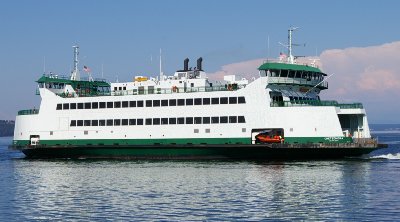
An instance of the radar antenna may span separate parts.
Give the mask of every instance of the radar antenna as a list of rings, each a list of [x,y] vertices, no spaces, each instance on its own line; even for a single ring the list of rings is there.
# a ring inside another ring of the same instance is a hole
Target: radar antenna
[[[278,43],[288,49],[287,62],[290,64],[294,64],[295,60],[295,56],[293,56],[292,49],[293,46],[299,46],[304,45],[305,47],[305,44],[296,44],[292,43],[292,32],[300,28],[298,27],[290,27],[288,30],[288,44],[284,44],[280,42]]]

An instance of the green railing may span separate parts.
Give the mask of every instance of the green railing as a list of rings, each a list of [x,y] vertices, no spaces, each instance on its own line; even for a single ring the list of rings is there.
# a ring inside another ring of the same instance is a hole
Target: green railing
[[[338,107],[342,109],[363,109],[363,105],[360,103],[355,103],[341,104],[336,101],[330,101],[310,100],[296,100],[294,101],[279,101],[271,102],[271,107],[290,107],[309,106],[333,106]]]
[[[39,109],[29,109],[27,110],[22,110],[18,111],[18,115],[34,115],[39,113]]]
[[[312,87],[316,86],[318,88],[328,89],[328,82],[324,81],[322,82],[319,80],[312,79],[314,80],[299,78],[281,77],[268,77],[268,83],[271,84],[282,84],[299,85],[312,86]]]

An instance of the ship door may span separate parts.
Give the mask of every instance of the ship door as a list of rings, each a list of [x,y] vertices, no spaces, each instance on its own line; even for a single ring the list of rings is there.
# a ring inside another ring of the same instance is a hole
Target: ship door
[[[35,146],[39,145],[40,140],[40,136],[38,135],[31,135],[30,138],[30,144],[31,146]]]

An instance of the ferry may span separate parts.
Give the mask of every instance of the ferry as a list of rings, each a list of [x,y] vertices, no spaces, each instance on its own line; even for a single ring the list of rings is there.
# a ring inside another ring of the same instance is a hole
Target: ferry
[[[80,78],[78,55],[79,46],[74,46],[74,67],[69,78],[53,74],[45,74],[37,80],[38,87],[37,93],[41,98],[40,108],[36,109],[21,110],[16,117],[14,136],[12,148],[20,150],[29,158],[123,158],[146,159],[312,159],[341,158],[366,154],[383,147],[377,140],[371,137],[366,111],[361,103],[343,103],[321,100],[320,92],[328,89],[328,75],[320,70],[315,64],[301,64],[296,57],[292,55],[292,34],[295,28],[288,28],[289,39],[287,56],[282,56],[278,59],[266,61],[258,67],[259,77],[251,79],[238,78],[234,75],[224,76],[224,80],[210,80],[203,69],[203,58],[198,58],[195,69],[189,68],[189,58],[185,59],[183,67],[172,75],[165,75],[161,70],[161,55],[160,59],[160,75],[155,77],[136,76],[132,81],[110,83],[102,79]],[[86,65],[83,70],[88,71]]]

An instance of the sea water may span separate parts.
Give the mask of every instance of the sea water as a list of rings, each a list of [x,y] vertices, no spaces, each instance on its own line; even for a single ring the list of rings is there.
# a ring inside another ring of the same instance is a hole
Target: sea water
[[[7,146],[11,143],[12,138],[0,138],[0,221],[47,221],[51,220],[74,221],[88,220],[104,221],[181,220],[230,220],[341,220],[400,221],[400,125],[371,125],[373,134],[380,142],[389,144],[389,148],[376,151],[366,156],[341,160],[319,161],[182,161],[70,160],[32,160],[24,159],[24,155],[17,151],[8,150]]]

